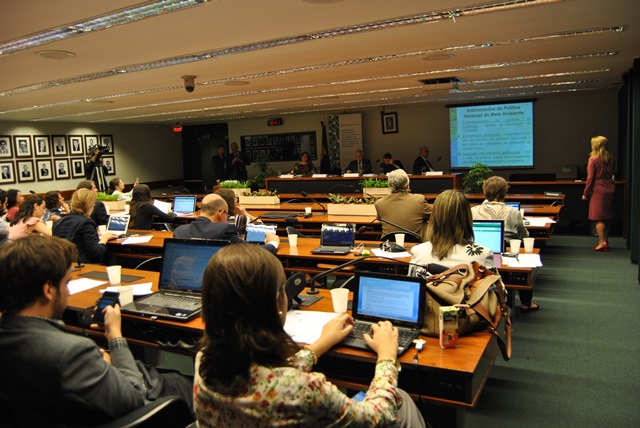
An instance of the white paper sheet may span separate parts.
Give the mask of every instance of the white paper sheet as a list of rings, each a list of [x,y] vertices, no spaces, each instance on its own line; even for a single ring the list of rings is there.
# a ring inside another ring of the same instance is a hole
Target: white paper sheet
[[[327,322],[339,314],[329,312],[309,311],[292,310],[287,313],[286,321],[284,327],[285,331],[289,334],[296,343],[301,343],[308,344],[312,343],[319,338],[323,327]]]
[[[539,254],[519,254],[517,259],[514,257],[502,257],[502,264],[511,267],[519,267],[528,268],[543,267]]]
[[[152,235],[145,235],[141,236],[131,236],[126,239],[121,245],[129,245],[149,242],[152,238]]]
[[[107,281],[88,278],[83,278],[79,279],[73,280],[68,283],[68,287],[70,295],[72,295],[80,292],[85,291],[103,284],[107,283]]]
[[[548,217],[530,217],[532,216],[525,215],[525,221],[528,221],[530,226],[537,226],[544,227],[546,224],[551,223],[556,223],[554,220]]]
[[[406,251],[402,252],[390,252],[382,251],[384,250],[377,248],[375,248],[370,251],[372,251],[374,255],[381,257],[394,258],[402,258],[411,257],[410,253]]]
[[[152,283],[150,282],[148,283],[136,284],[132,284],[132,290],[134,296],[142,296],[147,295],[152,293]],[[102,293],[106,291],[118,291],[118,287],[117,286],[113,287],[108,287],[105,289],[98,290]]]

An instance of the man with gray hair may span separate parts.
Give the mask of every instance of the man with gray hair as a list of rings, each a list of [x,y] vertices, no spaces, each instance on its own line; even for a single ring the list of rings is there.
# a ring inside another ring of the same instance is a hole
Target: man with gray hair
[[[427,222],[430,216],[431,208],[425,199],[423,195],[410,193],[410,181],[409,177],[404,170],[397,169],[388,174],[388,183],[391,190],[391,194],[375,202],[375,206],[378,216],[383,219],[403,227],[423,237]],[[395,232],[403,233],[398,228],[383,222],[382,225],[383,235]]]

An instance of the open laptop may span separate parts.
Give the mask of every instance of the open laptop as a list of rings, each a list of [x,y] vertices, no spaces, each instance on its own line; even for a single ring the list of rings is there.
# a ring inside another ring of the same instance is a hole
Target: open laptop
[[[128,227],[130,219],[130,215],[111,215],[108,220],[106,232],[112,232],[115,236],[120,237],[125,237]]]
[[[389,320],[398,329],[399,335],[398,355],[404,353],[418,336],[423,325],[426,302],[426,288],[425,279],[416,277],[357,271],[354,278],[355,286],[353,295],[352,314],[355,324],[351,333],[342,341],[340,345],[366,350],[371,350],[363,338],[363,334],[371,331],[371,325],[384,320]]]
[[[274,234],[276,233],[276,225],[262,224],[263,225],[253,224],[248,224],[246,227],[246,235],[244,240],[248,243],[261,244],[265,243],[266,231]]]
[[[158,287],[159,291],[144,297],[122,307],[122,312],[141,316],[175,320],[176,321],[189,321],[200,313],[202,307],[201,296],[203,273],[209,261],[214,254],[230,242],[223,240],[182,239],[167,238],[164,242],[161,268]]]
[[[310,252],[314,254],[331,254],[344,255],[350,253],[355,241],[355,224],[337,223],[323,223],[321,229],[321,245]]]
[[[505,202],[505,205],[510,207],[514,208],[519,211],[521,207],[521,203],[519,202]]]
[[[490,249],[493,253],[498,254],[502,253],[504,250],[504,222],[501,220],[473,220],[473,229],[476,243]]]
[[[182,196],[174,196],[173,212],[180,215],[190,215],[194,213],[196,209],[196,195],[184,195]]]

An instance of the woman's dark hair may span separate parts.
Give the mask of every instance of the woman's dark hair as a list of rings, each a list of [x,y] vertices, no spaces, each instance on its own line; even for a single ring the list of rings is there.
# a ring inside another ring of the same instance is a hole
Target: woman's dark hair
[[[150,203],[151,199],[151,195],[150,188],[145,184],[140,184],[134,188],[132,194],[132,198],[130,204],[130,212],[129,210],[131,224],[134,224],[138,209],[139,205],[146,203]]]
[[[45,194],[44,198],[45,204],[47,209],[52,210],[57,208],[58,206],[60,192],[56,190],[52,190],[54,191],[49,191]]]
[[[235,216],[236,195],[234,191],[230,189],[226,188],[221,188],[213,192],[223,198],[227,204],[229,216]]]
[[[0,189],[0,216],[4,215],[5,214],[4,207],[3,208],[4,203],[7,198],[7,191],[3,190],[5,189]]]
[[[304,151],[303,151],[300,156],[300,160],[302,160],[305,154],[307,155],[307,161],[310,162],[311,162],[311,157],[309,153],[310,152]]]
[[[111,195],[116,189],[119,184],[120,180],[120,178],[116,177],[109,181],[108,186],[107,193]]]
[[[275,256],[257,246],[246,244],[234,244],[226,247],[215,254],[208,264],[203,277],[202,299],[203,303],[202,315],[205,325],[205,333],[202,339],[202,355],[199,372],[208,387],[225,395],[237,396],[245,392],[250,382],[250,368],[253,364],[269,367],[280,367],[290,365],[289,358],[300,349],[284,330],[282,318],[279,313],[278,298],[286,298],[284,285],[286,277],[282,265]]]
[[[17,189],[9,189],[7,193],[8,200],[7,205],[7,210],[17,205],[17,201],[18,195],[21,191]]]
[[[23,219],[27,219],[33,216],[34,210],[34,205],[40,205],[44,202],[43,198],[37,195],[34,195],[27,198],[22,204],[10,224],[12,226],[18,223]]]

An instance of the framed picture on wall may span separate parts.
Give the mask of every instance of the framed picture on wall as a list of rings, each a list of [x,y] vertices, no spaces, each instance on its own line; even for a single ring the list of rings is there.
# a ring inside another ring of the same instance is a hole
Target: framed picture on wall
[[[12,155],[13,149],[12,151],[11,137],[9,136],[0,136],[0,159],[10,159],[14,156]]]
[[[52,135],[53,149],[53,154],[56,156],[67,156],[68,154],[67,140],[65,135]]]
[[[52,162],[49,158],[49,160],[36,160],[36,167],[37,171],[38,181],[48,181],[53,180]]]
[[[114,156],[103,156],[102,161],[107,170],[106,174],[107,176],[116,175],[116,171],[115,160]]]
[[[34,140],[35,154],[36,157],[51,157],[51,147],[49,137],[48,135],[41,135],[39,136],[34,136]]]
[[[398,133],[398,123],[397,112],[384,112],[381,113],[382,125],[382,130],[383,134]]]
[[[8,184],[15,183],[16,179],[15,178],[14,164],[11,160],[7,162],[0,162],[0,184]]]
[[[18,158],[32,157],[31,136],[14,136],[14,149],[15,157]]]
[[[113,137],[112,135],[100,135],[100,145],[103,147],[107,147],[105,148],[103,153],[106,154],[114,154]]]
[[[90,148],[98,145],[98,136],[96,135],[86,135],[84,136],[85,150],[86,154],[90,154]]]
[[[72,155],[83,155],[86,153],[85,152],[83,144],[83,139],[81,135],[69,135],[68,138],[69,139],[70,153]]]
[[[71,163],[71,175],[74,179],[75,178],[85,177],[84,162],[84,158],[72,158],[70,159]]]
[[[30,160],[24,160],[22,161],[17,161],[17,178],[20,183],[27,182],[31,182],[35,181],[34,161]]]
[[[60,159],[54,159],[54,165],[55,175],[56,179],[66,179],[70,177],[69,164],[69,160],[65,158]]]

